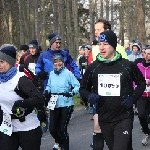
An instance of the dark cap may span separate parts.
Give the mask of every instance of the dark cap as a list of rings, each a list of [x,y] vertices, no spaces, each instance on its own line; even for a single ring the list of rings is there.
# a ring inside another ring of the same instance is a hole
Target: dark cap
[[[99,43],[96,39],[92,41],[91,45],[98,45],[98,43]]]
[[[106,42],[111,45],[115,50],[117,46],[117,37],[115,33],[111,30],[105,30],[104,32],[100,33],[100,35],[98,39],[98,42]]]
[[[1,59],[7,62],[13,66],[15,65],[16,59],[16,50],[14,46],[7,46],[3,48],[0,50],[0,59]]]

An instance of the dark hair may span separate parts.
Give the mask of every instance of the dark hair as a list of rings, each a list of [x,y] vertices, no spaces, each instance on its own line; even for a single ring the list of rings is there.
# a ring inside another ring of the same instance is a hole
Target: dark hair
[[[101,18],[99,18],[95,24],[102,22],[104,25],[104,30],[108,30],[107,29],[111,30],[111,25],[108,20]]]

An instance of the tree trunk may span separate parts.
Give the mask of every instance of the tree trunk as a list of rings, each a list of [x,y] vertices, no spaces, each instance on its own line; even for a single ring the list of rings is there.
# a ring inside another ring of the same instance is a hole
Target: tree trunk
[[[109,0],[106,0],[106,19],[109,20]]]
[[[111,27],[113,31],[114,21],[114,6],[113,8],[114,4],[113,5],[114,1],[112,0],[111,0]]]
[[[66,37],[67,41],[66,39],[67,42],[66,42],[68,49],[69,47],[70,53],[73,57],[74,56],[73,52],[72,39],[72,33],[71,22],[71,18],[70,14],[71,16],[69,1],[67,0],[65,0],[66,8],[66,30],[67,32]]]
[[[90,5],[89,9],[90,19],[90,42],[92,42],[94,38],[94,12],[93,14],[94,8],[94,1],[93,0],[89,0]]]
[[[57,33],[58,33],[58,12],[59,14],[58,5],[58,0],[53,0],[53,12],[54,18],[53,16],[54,20],[53,19],[54,24],[53,22],[54,28],[54,32]]]
[[[146,32],[145,25],[145,14],[144,9],[143,0],[137,0],[137,5],[138,13],[137,11],[138,15],[138,36],[139,40],[143,45],[147,44]]]
[[[5,4],[4,0],[1,0],[2,4],[2,8],[3,12],[2,16],[3,18],[2,29],[0,30],[3,30],[3,36],[4,42],[10,43],[9,42],[9,33],[8,35],[9,31],[9,28],[7,18],[8,18],[7,13],[7,9],[5,8]]]
[[[35,37],[36,39],[39,43],[40,45],[39,36],[39,27],[38,14],[38,0],[34,0],[35,4],[34,3],[35,7]]]
[[[79,38],[78,24],[78,4],[77,0],[72,0],[73,15],[73,19],[74,29],[74,57],[77,58],[78,53],[79,41],[78,36]]]
[[[100,0],[100,17],[103,18],[103,0]]]
[[[120,25],[119,38],[121,41],[121,45],[124,46],[124,8],[125,6],[124,3],[125,5],[124,1],[121,1],[121,5],[119,9],[119,17]]]
[[[24,37],[23,26],[22,21],[23,23],[22,15],[23,17],[22,12],[22,6],[21,8],[22,4],[22,1],[20,0],[18,0],[19,16],[19,22],[20,32],[19,30],[20,34],[20,45],[24,43]]]

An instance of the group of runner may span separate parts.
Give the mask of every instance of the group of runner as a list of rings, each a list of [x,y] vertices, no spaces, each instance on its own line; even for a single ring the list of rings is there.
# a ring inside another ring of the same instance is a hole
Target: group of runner
[[[61,149],[64,150],[69,150],[69,135],[67,131],[67,127],[72,113],[74,105],[73,96],[79,93],[86,106],[93,115],[94,122],[93,133],[93,140],[91,147],[95,150],[104,150],[104,140],[110,150],[132,150],[132,134],[134,113],[133,110],[133,106],[137,107],[139,120],[145,135],[142,141],[142,145],[148,145],[149,131],[147,119],[149,114],[149,100],[150,92],[149,88],[150,80],[149,72],[150,58],[150,46],[148,45],[141,50],[140,44],[135,42],[133,43],[131,52],[128,56],[123,46],[122,46],[117,43],[117,36],[111,29],[111,24],[106,19],[99,19],[95,24],[95,38],[91,44],[81,46],[79,50],[80,54],[77,60],[77,64],[66,50],[60,48],[61,44],[61,37],[57,34],[53,33],[48,36],[50,46],[45,52],[41,52],[39,45],[37,40],[31,40],[28,45],[22,45],[21,49],[25,53],[20,57],[21,52],[18,53],[18,58],[20,61],[16,61],[16,47],[12,45],[3,45],[0,49],[0,135],[0,145],[2,145],[2,150],[17,150],[19,146],[25,150],[40,150],[41,140],[42,135],[41,128],[41,123],[46,122],[47,126],[48,126],[47,118],[49,121],[49,131],[55,141],[53,148],[53,150]],[[45,112],[47,108],[50,110],[49,120]],[[5,144],[6,142],[10,144]]]

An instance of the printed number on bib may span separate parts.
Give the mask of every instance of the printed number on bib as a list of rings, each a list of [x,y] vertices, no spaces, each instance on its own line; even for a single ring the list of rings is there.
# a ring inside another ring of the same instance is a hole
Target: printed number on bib
[[[120,96],[120,74],[98,74],[98,94],[102,96]]]
[[[54,109],[56,105],[56,102],[58,98],[58,95],[51,95],[50,102],[49,100],[47,108],[51,110],[55,110]]]
[[[11,136],[12,132],[12,127],[11,116],[10,115],[3,112],[3,121],[0,127],[0,132],[1,132],[7,135]]]

